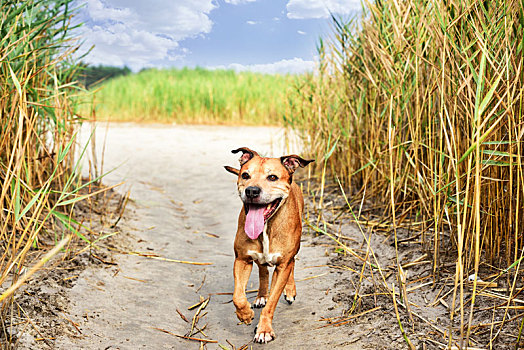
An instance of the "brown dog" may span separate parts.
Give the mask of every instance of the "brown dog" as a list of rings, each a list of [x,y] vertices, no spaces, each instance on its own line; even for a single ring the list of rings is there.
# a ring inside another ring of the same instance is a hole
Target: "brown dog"
[[[278,158],[267,158],[259,156],[256,152],[244,147],[231,151],[235,153],[242,152],[240,159],[241,170],[226,166],[226,170],[238,176],[237,188],[244,205],[239,215],[237,232],[234,244],[235,257],[234,268],[234,291],[233,300],[238,318],[248,325],[255,316],[246,297],[245,291],[254,260],[259,267],[259,291],[253,306],[257,308],[264,307],[261,313],[254,340],[255,342],[266,343],[274,339],[275,335],[272,326],[274,312],[281,294],[284,290],[285,300],[290,304],[295,300],[296,292],[294,277],[294,258],[299,250],[302,230],[302,215],[304,204],[301,190],[291,177],[298,167],[304,167],[314,160],[305,160],[295,154]],[[269,293],[268,288],[269,277],[268,266],[275,266]]]

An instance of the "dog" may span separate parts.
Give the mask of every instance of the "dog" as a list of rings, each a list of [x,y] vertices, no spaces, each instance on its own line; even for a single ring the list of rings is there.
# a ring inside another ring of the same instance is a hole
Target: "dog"
[[[295,255],[299,252],[302,229],[302,217],[304,202],[301,190],[293,180],[293,174],[298,168],[306,166],[314,160],[305,160],[296,155],[283,156],[279,158],[267,158],[248,148],[242,147],[232,151],[232,153],[242,152],[240,159],[240,170],[225,165],[226,170],[238,176],[237,185],[238,192],[243,204],[238,220],[238,227],[234,243],[235,258],[233,271],[234,279],[234,290],[233,301],[238,319],[248,325],[253,321],[254,314],[245,292],[254,261],[259,267],[259,290],[253,308],[263,308],[255,333],[254,342],[267,343],[275,338],[275,333],[272,327],[272,320],[279,299],[283,291],[286,302],[290,304],[296,299],[296,290],[294,275]],[[269,274],[268,267],[275,266],[270,289],[268,294]]]

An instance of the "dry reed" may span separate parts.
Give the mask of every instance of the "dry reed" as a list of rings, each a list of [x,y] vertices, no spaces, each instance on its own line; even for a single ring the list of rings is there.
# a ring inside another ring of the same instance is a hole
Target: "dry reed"
[[[30,274],[49,259],[50,255],[38,258],[61,240],[61,246],[50,251],[55,254],[64,249],[64,238],[71,232],[82,239],[88,240],[80,231],[81,225],[72,217],[73,207],[77,202],[91,195],[80,195],[79,163],[75,159],[75,128],[79,121],[72,114],[76,86],[72,79],[75,69],[69,58],[75,48],[74,43],[69,36],[72,1],[31,0],[27,1],[1,1],[0,6],[0,87],[0,204],[0,295],[0,347],[8,349],[17,335],[17,329],[12,324],[12,317],[19,313],[12,301],[16,294],[11,294]]]
[[[401,221],[415,223],[422,234],[423,249],[432,255],[434,277],[437,281],[444,253],[452,252],[456,261],[456,273],[452,310],[457,309],[460,327],[459,346],[467,345],[477,292],[482,288],[477,278],[481,265],[499,267],[507,281],[510,300],[514,292],[523,252],[524,237],[521,233],[524,224],[523,205],[524,196],[523,147],[524,124],[522,120],[524,101],[524,4],[519,0],[467,1],[378,1],[366,1],[361,21],[349,21],[333,18],[333,37],[318,44],[320,63],[316,73],[305,80],[290,99],[289,123],[301,132],[307,148],[318,160],[324,159],[319,172],[336,175],[349,192],[355,207],[367,201],[377,204],[390,219],[396,242],[396,228],[401,226]],[[475,276],[472,297],[467,305],[464,280],[470,275]],[[448,345],[454,344],[450,335]]]

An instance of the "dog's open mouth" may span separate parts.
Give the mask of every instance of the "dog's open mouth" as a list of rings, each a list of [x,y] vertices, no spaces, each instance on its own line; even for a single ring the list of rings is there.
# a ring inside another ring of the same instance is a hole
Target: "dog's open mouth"
[[[257,239],[259,235],[263,232],[264,226],[267,221],[275,212],[278,208],[280,204],[282,199],[280,198],[268,204],[262,204],[264,205],[249,203],[245,203],[244,205],[246,212],[245,231],[249,238],[253,239]]]

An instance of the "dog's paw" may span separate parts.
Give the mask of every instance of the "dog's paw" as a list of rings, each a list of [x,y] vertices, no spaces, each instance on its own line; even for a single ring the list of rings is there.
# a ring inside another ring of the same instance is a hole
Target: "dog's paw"
[[[290,306],[295,300],[296,298],[296,296],[287,296],[284,292],[284,298]]]
[[[255,336],[253,340],[256,343],[263,343],[265,344],[275,339],[276,336],[274,332],[270,329],[268,331],[264,332],[262,331],[258,332],[258,325],[255,329]]]
[[[253,307],[256,308],[262,308],[266,305],[267,301],[267,298],[265,297],[257,297],[254,303],[253,302]]]
[[[246,309],[238,310],[237,309],[236,314],[239,320],[247,325],[250,325],[254,317],[254,311],[249,307]]]

